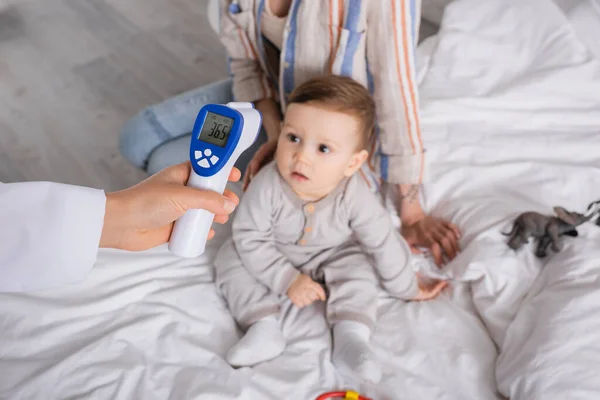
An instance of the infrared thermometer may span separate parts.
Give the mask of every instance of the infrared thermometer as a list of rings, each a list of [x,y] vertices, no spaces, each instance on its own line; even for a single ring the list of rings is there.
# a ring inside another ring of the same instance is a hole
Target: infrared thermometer
[[[222,194],[227,184],[230,173],[239,156],[255,142],[260,131],[261,121],[261,116],[251,103],[241,102],[230,102],[225,105],[219,104],[209,104],[202,107],[196,119],[192,134],[189,155],[192,167],[187,186],[207,190],[211,190]],[[201,256],[204,252],[207,238],[215,215],[203,209],[193,209],[188,211],[175,222],[169,243],[169,251],[181,257],[191,258]]]

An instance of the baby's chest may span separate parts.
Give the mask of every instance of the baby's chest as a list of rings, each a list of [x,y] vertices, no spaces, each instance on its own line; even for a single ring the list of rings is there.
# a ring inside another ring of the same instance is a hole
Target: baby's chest
[[[277,216],[274,226],[274,234],[278,243],[284,245],[291,245],[295,244],[303,246],[324,248],[338,246],[347,241],[351,238],[352,232],[348,223],[344,221],[341,215],[330,209],[320,210],[315,206],[311,204],[307,204],[301,209],[286,210]]]

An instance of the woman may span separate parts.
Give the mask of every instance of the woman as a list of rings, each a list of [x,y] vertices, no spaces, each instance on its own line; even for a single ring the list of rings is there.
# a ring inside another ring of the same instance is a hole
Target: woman
[[[420,21],[420,0],[220,0],[221,40],[227,50],[232,78],[183,95],[147,109],[127,124],[122,136],[121,148],[125,155],[138,166],[145,166],[151,172],[187,158],[189,136],[198,110],[203,103],[225,103],[232,100],[253,102],[263,116],[263,136],[238,164],[242,170],[251,156],[243,181],[246,186],[263,164],[273,157],[280,128],[281,115],[286,105],[286,98],[297,85],[314,76],[329,73],[350,76],[368,87],[375,99],[378,116],[377,141],[370,164],[371,172],[378,175],[383,187],[395,189],[396,204],[402,223],[402,233],[413,248],[426,247],[430,249],[438,266],[443,263],[442,253],[452,260],[458,252],[459,229],[446,221],[425,215],[419,201],[419,187],[422,182],[425,162],[418,113],[418,90],[415,77],[414,55]]]

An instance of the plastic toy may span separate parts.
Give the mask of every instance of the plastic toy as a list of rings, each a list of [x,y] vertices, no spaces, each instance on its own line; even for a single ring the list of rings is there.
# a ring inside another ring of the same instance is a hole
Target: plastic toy
[[[528,243],[530,237],[538,238],[538,243],[535,254],[539,258],[544,258],[547,254],[547,250],[550,245],[555,252],[559,252],[562,248],[562,243],[559,238],[565,235],[575,237],[579,236],[576,227],[592,219],[596,214],[600,213],[600,200],[590,204],[585,214],[568,211],[561,207],[553,207],[557,216],[549,216],[541,214],[537,212],[527,212],[520,214],[514,222],[511,232],[502,234],[509,237],[508,246],[514,250],[518,250],[523,245]]]
[[[335,391],[333,392],[328,392],[323,394],[319,396],[316,400],[332,400],[337,399],[337,400],[341,399],[346,400],[372,400],[372,399],[362,396],[357,392],[351,391]]]

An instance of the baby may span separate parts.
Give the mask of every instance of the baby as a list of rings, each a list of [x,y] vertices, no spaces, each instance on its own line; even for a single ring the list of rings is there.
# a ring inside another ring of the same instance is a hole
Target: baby
[[[262,168],[248,188],[241,201],[232,224],[232,238],[222,246],[215,260],[217,284],[238,324],[247,333],[227,354],[228,363],[235,366],[248,366],[276,357],[284,351],[285,343],[278,320],[281,296],[286,296],[298,307],[304,307],[318,300],[326,301],[326,317],[332,326],[333,344],[332,362],[341,370],[374,382],[380,381],[381,371],[370,350],[370,337],[375,324],[379,282],[393,296],[407,300],[434,298],[445,286],[444,282],[420,281],[409,264],[410,248],[394,227],[390,216],[358,171],[369,156],[367,150],[374,131],[375,106],[368,92],[363,86],[349,78],[334,76],[314,78],[301,85],[290,95],[274,161]]]

